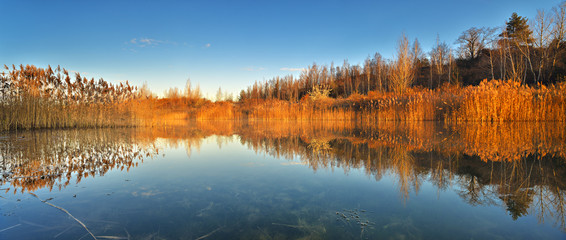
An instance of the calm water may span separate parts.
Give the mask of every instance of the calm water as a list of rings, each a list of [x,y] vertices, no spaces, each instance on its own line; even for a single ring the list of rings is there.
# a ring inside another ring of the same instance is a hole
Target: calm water
[[[310,124],[211,122],[183,126],[140,129],[68,130],[21,132],[0,134],[0,239],[159,239],[565,239],[566,131],[560,124],[498,124],[447,126],[433,123],[389,124],[366,126],[333,122]]]

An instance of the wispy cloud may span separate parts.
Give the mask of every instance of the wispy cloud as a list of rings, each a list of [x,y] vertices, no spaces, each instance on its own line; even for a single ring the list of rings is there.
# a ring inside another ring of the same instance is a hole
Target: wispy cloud
[[[306,69],[304,68],[292,68],[284,67],[279,69],[282,71],[293,71],[291,72],[296,71],[302,71]]]
[[[210,45],[212,44],[208,43],[204,45],[204,48],[209,48],[212,46]]]
[[[138,46],[142,47],[149,46],[156,46],[161,44],[165,42],[164,41],[148,38],[142,38],[138,40]]]
[[[243,69],[241,70],[253,72],[256,71],[262,71],[266,69],[262,67],[256,67],[253,66],[249,67],[241,68]]]
[[[143,37],[141,38],[133,38],[127,42],[125,43],[128,45],[132,45],[136,47],[142,48],[147,47],[153,47],[164,44],[176,44],[175,42],[171,42],[167,41],[154,39],[152,38]]]

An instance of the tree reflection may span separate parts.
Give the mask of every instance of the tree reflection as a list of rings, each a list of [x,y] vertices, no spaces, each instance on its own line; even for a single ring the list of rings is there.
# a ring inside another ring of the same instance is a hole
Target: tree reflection
[[[566,210],[565,196],[566,174],[566,127],[556,124],[532,124],[512,123],[449,125],[433,122],[389,122],[366,125],[354,122],[269,122],[237,121],[209,122],[197,121],[187,125],[131,130],[80,130],[31,132],[0,139],[0,151],[2,171],[2,186],[9,182],[14,191],[32,191],[42,188],[60,188],[68,185],[74,175],[79,182],[82,178],[105,174],[111,169],[127,170],[143,160],[160,153],[155,145],[186,148],[188,156],[199,150],[206,138],[212,136],[220,148],[230,141],[237,141],[255,152],[299,162],[314,170],[342,168],[346,173],[352,169],[362,169],[367,175],[379,180],[384,176],[395,177],[402,199],[407,200],[412,193],[418,193],[424,181],[430,182],[440,190],[452,188],[470,205],[496,205],[506,209],[514,220],[529,214],[538,216],[541,222],[552,220],[566,230],[565,222]]]
[[[507,197],[503,197],[501,198],[504,202],[506,206],[506,209],[509,213],[513,220],[517,220],[520,217],[527,215],[530,204],[531,206],[532,199],[529,193],[529,190],[523,190],[511,195]]]
[[[565,220],[564,184],[566,184],[566,167],[565,163],[566,136],[564,127],[553,124],[494,124],[442,126],[436,123],[387,123],[368,126],[331,122],[314,124],[308,123],[291,124],[277,123],[256,123],[237,127],[242,143],[255,151],[279,157],[300,161],[314,169],[341,167],[346,173],[351,169],[363,169],[369,175],[374,176],[378,180],[385,174],[390,174],[396,178],[402,198],[407,199],[412,192],[418,193],[423,181],[430,181],[440,190],[453,187],[466,202],[472,205],[499,205],[506,209],[513,219],[530,214],[536,214],[542,222],[547,218],[553,219],[565,230]]]

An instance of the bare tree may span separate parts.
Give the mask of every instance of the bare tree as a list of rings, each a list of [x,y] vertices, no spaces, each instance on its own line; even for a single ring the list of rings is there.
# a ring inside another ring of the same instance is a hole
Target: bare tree
[[[391,69],[390,85],[394,92],[403,92],[409,87],[410,87],[414,80],[415,68],[415,55],[410,46],[407,37],[403,34],[399,40],[397,46],[397,58],[395,62],[393,62]]]
[[[452,74],[452,70],[453,64],[452,66],[453,58],[452,50],[453,49],[449,48],[448,57],[448,81],[450,85],[451,83]]]
[[[554,18],[552,26],[552,34],[554,39],[552,49],[552,70],[556,69],[555,68],[557,63],[558,53],[562,43],[566,35],[566,2],[562,2],[558,7],[553,7],[553,18]],[[552,74],[551,70],[549,77],[550,78]]]
[[[215,101],[218,102],[223,100],[223,95],[221,87],[219,87],[215,97]]]
[[[478,57],[480,51],[484,49],[495,32],[495,28],[480,28],[472,27],[462,33],[459,37],[456,42],[460,44],[460,47],[464,56],[469,59],[474,59]]]
[[[188,78],[186,82],[185,88],[184,91],[184,96],[190,99],[198,99],[202,97],[201,90],[200,92],[200,87],[198,84],[196,87],[191,84],[190,78]]]
[[[367,86],[366,95],[370,90],[371,80],[372,66],[371,68],[372,62],[371,60],[368,56],[365,61],[363,70],[366,76],[367,84],[366,88]]]
[[[143,98],[144,99],[148,99],[155,98],[156,96],[150,89],[148,86],[147,82],[144,82],[142,86],[141,87],[137,89],[137,97]]]
[[[465,54],[464,57],[466,57],[470,59],[474,59],[476,58],[479,51],[482,47],[481,38],[481,31],[483,31],[479,28],[473,27],[463,32],[459,37],[456,42],[459,43],[463,53]]]
[[[442,75],[445,73],[445,67],[448,63],[449,57],[448,58],[449,53],[449,49],[448,45],[444,42],[440,42],[440,40],[438,36],[437,37],[436,43],[435,45],[429,54],[430,55],[431,65],[431,69],[435,69],[434,70],[434,71],[438,77],[438,82],[440,85]],[[431,71],[430,88],[432,88],[432,70]]]
[[[385,67],[386,63],[384,61],[382,57],[378,52],[374,56],[374,60],[375,62],[373,71],[376,77],[377,82],[377,86],[376,88],[381,92],[386,89],[385,88],[385,84],[386,71]]]
[[[498,53],[498,51],[494,50],[497,48],[498,44],[497,44],[499,39],[496,35],[495,32],[499,31],[498,30],[497,28],[488,28],[487,32],[485,36],[485,45],[489,50],[490,72],[491,70],[491,79],[495,79],[494,68],[494,57],[493,55]]]
[[[549,46],[550,48],[552,34],[551,27],[554,18],[543,10],[537,10],[537,14],[534,21],[532,22],[534,39],[533,44],[535,48],[536,52],[536,59],[535,64],[538,65],[537,70],[536,82],[540,82],[543,71],[547,66],[548,61],[549,63]]]

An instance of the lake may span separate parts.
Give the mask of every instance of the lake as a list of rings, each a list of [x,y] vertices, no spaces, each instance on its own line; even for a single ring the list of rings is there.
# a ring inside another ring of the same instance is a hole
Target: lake
[[[368,124],[336,122],[244,122],[228,121],[206,122],[198,121],[183,125],[140,128],[21,131],[0,134],[0,239],[450,239],[566,239],[566,128],[559,123],[536,123],[444,124],[435,122],[387,123]]]

